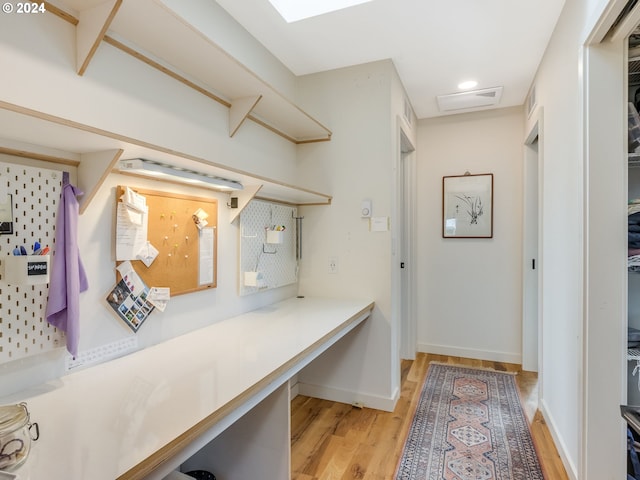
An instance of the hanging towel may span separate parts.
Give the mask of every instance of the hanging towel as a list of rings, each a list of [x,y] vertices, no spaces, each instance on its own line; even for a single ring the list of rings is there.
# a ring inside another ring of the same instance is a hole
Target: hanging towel
[[[46,309],[46,320],[52,325],[65,332],[68,352],[75,358],[77,356],[79,339],[79,294],[89,288],[84,268],[80,259],[77,237],[79,207],[76,196],[84,194],[68,182],[68,172],[63,174],[63,186],[56,224],[55,248],[51,268],[50,283],[48,301]]]

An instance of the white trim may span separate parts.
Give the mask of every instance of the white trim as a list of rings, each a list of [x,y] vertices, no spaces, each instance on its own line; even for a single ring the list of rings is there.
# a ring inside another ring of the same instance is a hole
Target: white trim
[[[299,382],[297,385],[299,394],[310,397],[353,405],[357,404],[366,407],[391,412],[393,412],[399,398],[400,390],[398,386],[393,393],[392,397],[388,398],[355,391]]]
[[[418,351],[425,353],[460,357],[481,360],[502,362],[520,365],[522,360],[521,353],[515,353],[480,350],[443,345],[439,345],[424,343],[418,343]]]
[[[299,387],[298,376],[296,375],[289,380],[290,392],[290,399],[292,400],[296,398],[300,393],[299,391]]]
[[[578,480],[577,467],[571,460],[567,453],[567,448],[565,442],[559,435],[555,420],[551,414],[544,400],[539,398],[538,409],[542,415],[550,433],[559,455],[561,458],[563,465],[570,480]]]
[[[405,263],[405,272],[399,271],[400,291],[403,284],[406,289],[406,323],[402,315],[402,306],[399,307],[400,326],[399,339],[399,352],[402,359],[415,359],[417,348],[417,295],[416,290],[417,250],[416,227],[417,223],[416,202],[416,151],[415,146],[403,126],[404,122],[399,116],[397,170],[403,174],[397,176],[397,191],[403,192],[403,198],[399,198],[399,207],[398,215],[405,218],[406,222],[401,222],[404,232],[399,232],[401,258],[395,258],[395,268],[399,268],[398,260]],[[406,275],[406,285],[402,282],[402,274]],[[402,210],[406,208],[407,212],[404,216]],[[405,142],[409,151],[405,152]],[[402,291],[401,293],[399,301],[402,301]],[[407,252],[403,251],[406,244]],[[401,242],[402,238],[406,242]]]
[[[537,139],[537,213],[538,217],[537,234],[537,248],[536,259],[538,299],[537,310],[538,339],[537,340],[538,347],[537,364],[539,397],[542,398],[543,394],[543,384],[542,377],[544,373],[542,368],[544,351],[543,346],[543,333],[544,319],[542,314],[543,310],[543,286],[544,254],[542,246],[543,244],[543,210],[544,204],[543,200],[544,188],[544,107],[540,106],[531,117],[532,124],[525,139],[525,145],[530,146]],[[528,264],[528,259],[523,259],[523,288],[524,286],[524,269]],[[523,256],[525,251],[524,248],[525,240],[523,235]],[[523,323],[526,314],[523,309]],[[524,310],[524,289],[523,291],[523,308]],[[525,173],[525,169],[523,169],[523,176]],[[526,151],[524,159],[526,161]]]
[[[593,18],[586,22],[586,27],[582,36],[584,39],[584,45],[593,45],[602,42],[618,16],[625,6],[628,0],[609,0],[608,4],[601,9]]]
[[[583,140],[579,147],[584,160],[583,172],[575,172],[583,176],[583,264],[582,268],[583,286],[582,302],[583,316],[582,338],[578,339],[580,347],[580,388],[577,407],[580,413],[579,478],[586,480],[598,480],[602,478],[622,478],[626,472],[624,427],[617,406],[626,403],[626,279],[626,234],[622,230],[626,222],[624,206],[627,200],[626,161],[626,103],[623,41],[587,45],[580,52],[584,75],[580,85],[582,102]]]
[[[635,29],[640,22],[640,2],[633,7],[633,8],[621,21],[616,27],[614,31],[608,36],[607,40],[611,42],[626,41],[628,37]]]

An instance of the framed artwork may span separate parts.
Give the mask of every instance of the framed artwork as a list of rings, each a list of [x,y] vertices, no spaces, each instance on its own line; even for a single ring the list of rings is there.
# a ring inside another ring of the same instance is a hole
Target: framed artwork
[[[4,199],[0,200],[0,235],[7,234],[14,234],[13,227],[12,202],[12,195],[8,193]]]
[[[482,174],[472,175],[467,173],[463,175],[443,177],[443,215],[442,234],[443,238],[493,238],[493,174]]]

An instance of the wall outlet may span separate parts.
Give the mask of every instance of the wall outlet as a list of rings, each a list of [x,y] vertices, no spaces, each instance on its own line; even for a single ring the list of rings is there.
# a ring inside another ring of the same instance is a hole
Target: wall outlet
[[[329,257],[328,260],[328,273],[331,274],[337,274],[338,272],[338,257]]]

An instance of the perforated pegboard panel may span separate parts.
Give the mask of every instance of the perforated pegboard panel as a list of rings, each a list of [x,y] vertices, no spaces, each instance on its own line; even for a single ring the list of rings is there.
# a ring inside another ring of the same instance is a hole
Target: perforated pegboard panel
[[[245,208],[240,215],[240,286],[239,291],[240,295],[245,295],[266,289],[275,288],[297,282],[297,264],[295,254],[295,218],[297,211],[295,207],[287,206],[253,199]],[[281,236],[283,243],[267,243],[267,230],[284,226]],[[245,272],[259,272],[262,276],[257,286],[250,286],[245,284]]]
[[[62,183],[62,172],[32,167],[4,163],[0,163],[0,195],[7,193],[12,196],[13,224],[13,233],[0,235],[0,258],[11,254],[14,248],[24,246],[30,254],[35,241],[39,241],[42,246],[48,245],[53,251],[56,218]],[[0,364],[64,346],[63,333],[46,322],[45,313],[48,294],[48,284],[16,286],[0,282]]]

